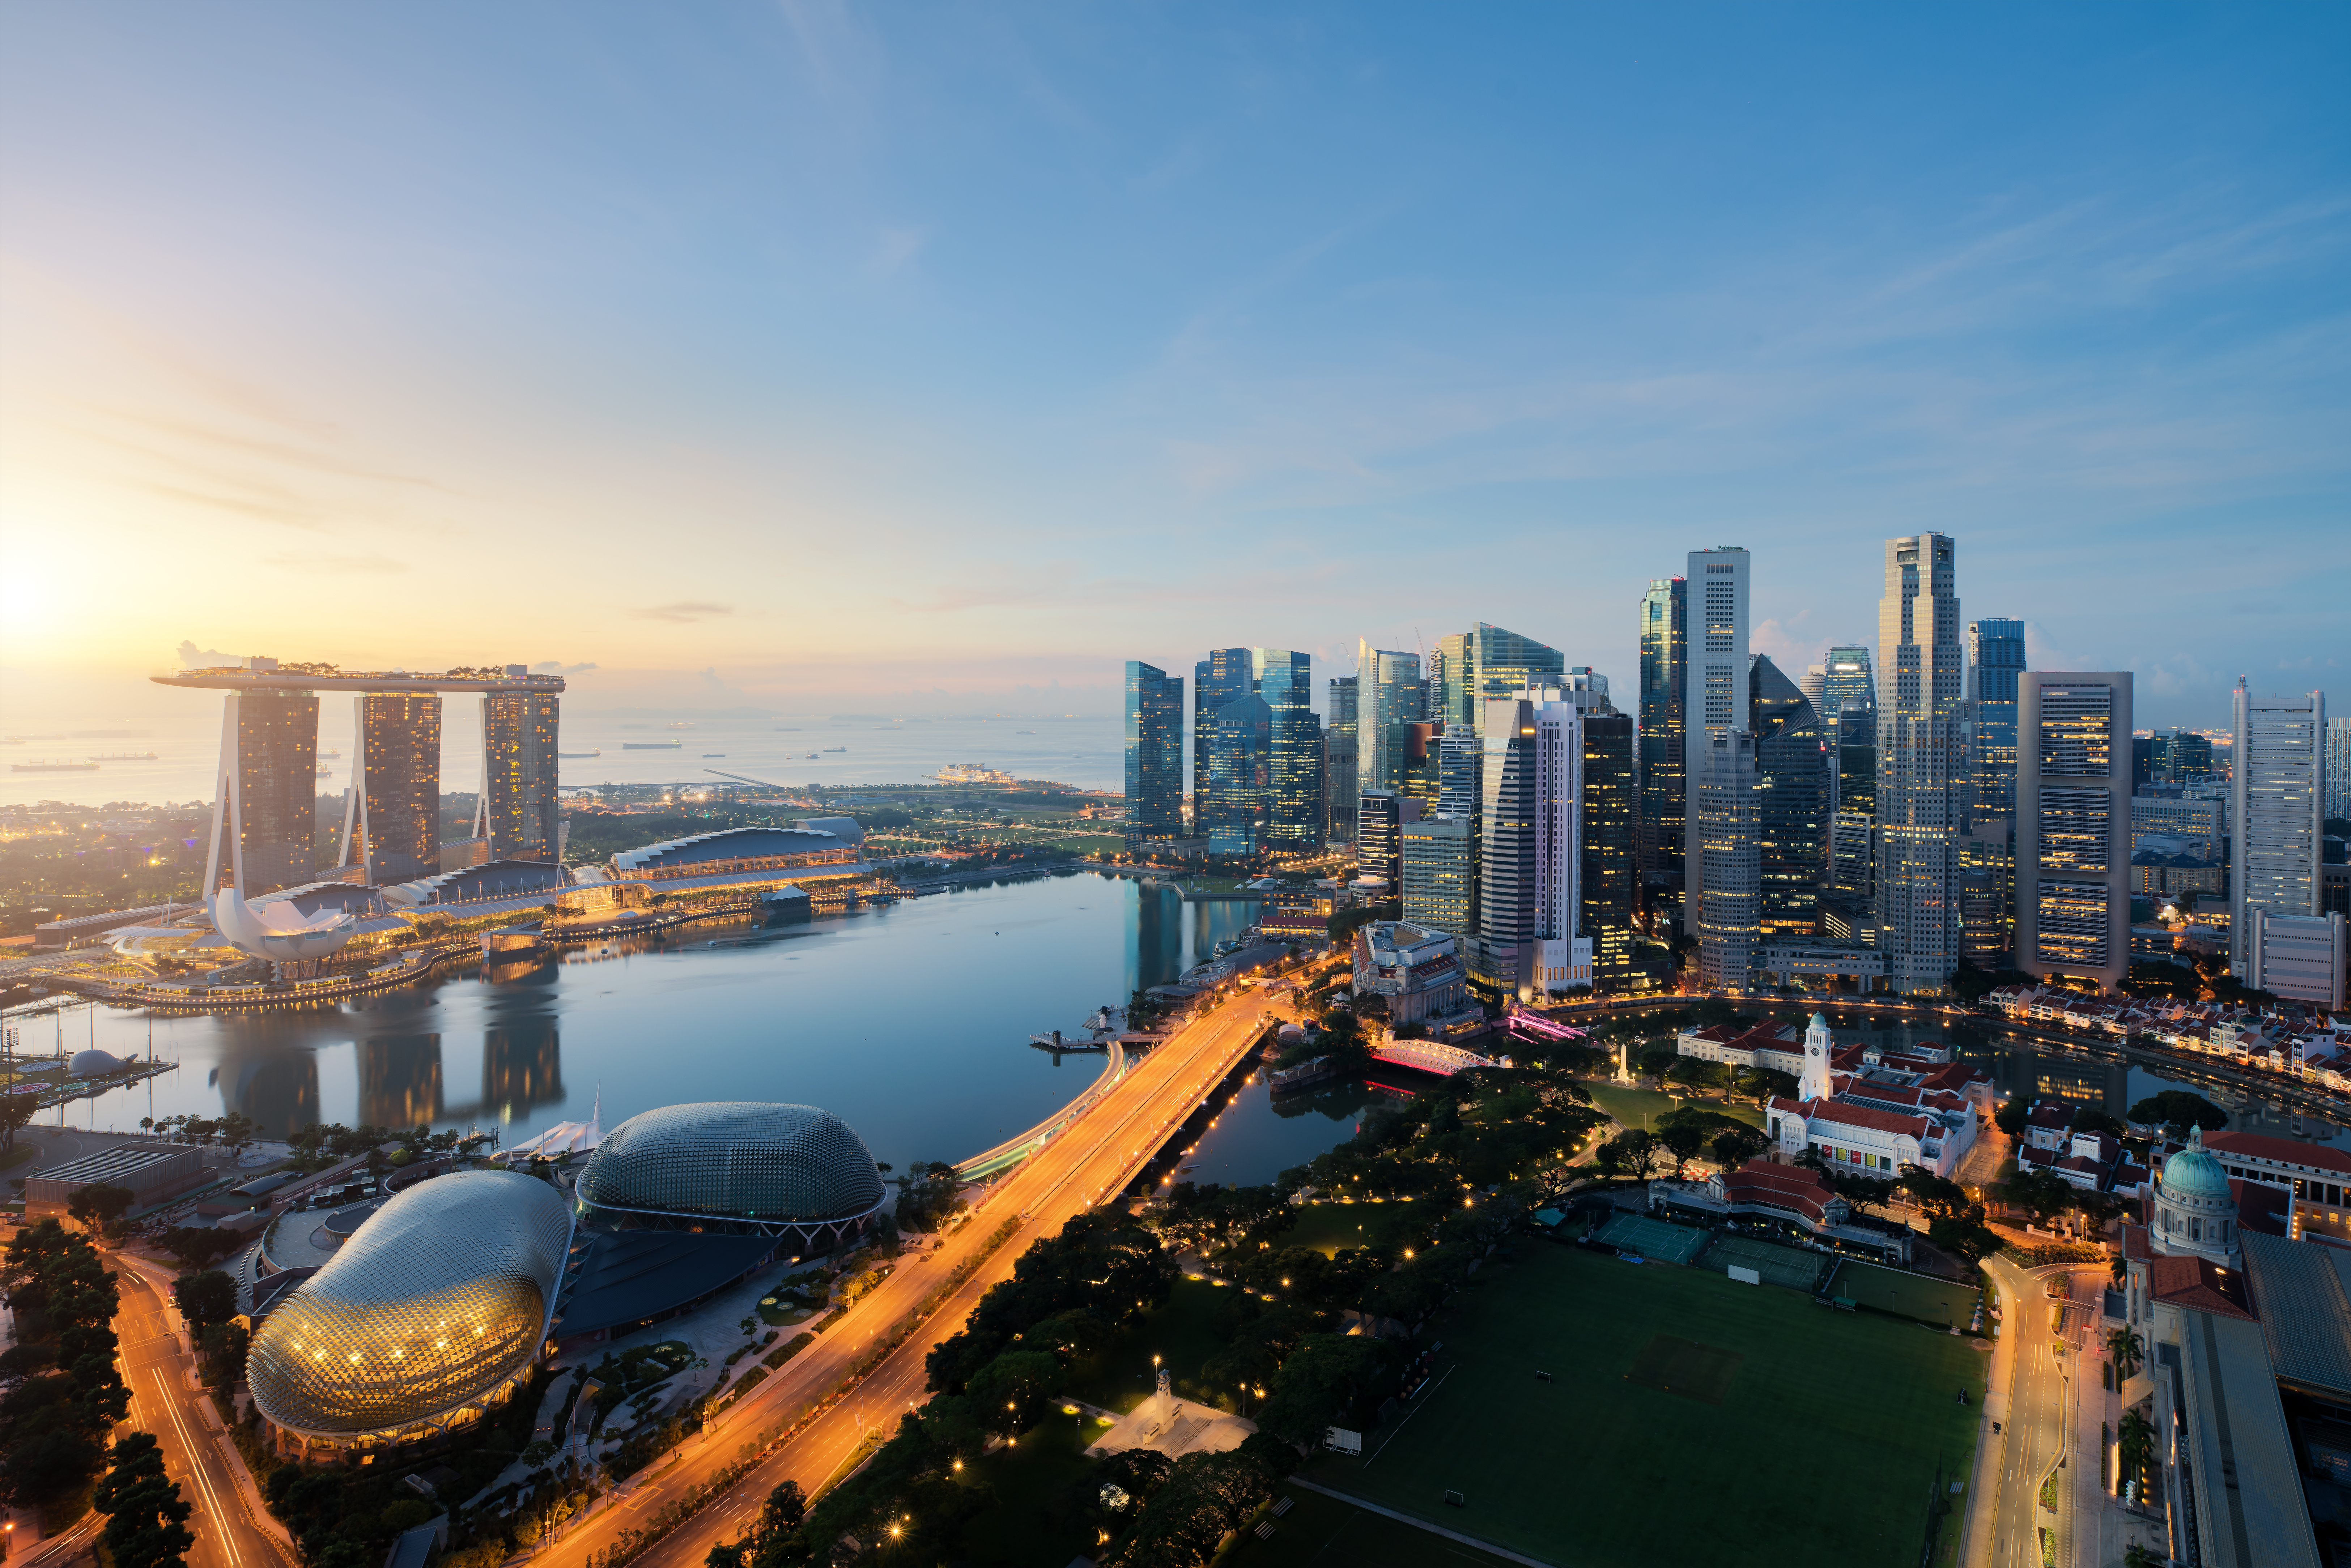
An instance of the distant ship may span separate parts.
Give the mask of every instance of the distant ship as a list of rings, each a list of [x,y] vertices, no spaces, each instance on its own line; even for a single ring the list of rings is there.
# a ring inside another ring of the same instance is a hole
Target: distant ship
[[[1016,735],[1029,736],[1036,734],[1036,732],[1026,730],[1016,731]]]
[[[152,760],[160,759],[155,752],[141,753],[101,754],[91,757],[89,760],[94,763]]]
[[[647,742],[631,742],[623,743],[622,749],[681,749],[684,742],[674,740]]]
[[[822,748],[829,753],[845,753],[850,749],[845,747],[835,747]]]
[[[11,765],[11,772],[31,773],[98,771],[99,765],[94,761],[78,762],[19,763]]]
[[[340,755],[339,750],[328,750],[319,754],[321,758],[332,759],[339,759]]]
[[[590,758],[601,757],[601,748],[592,748],[584,752],[558,753],[559,758]]]
[[[726,754],[723,753],[704,753],[703,756],[706,758],[726,758]]]
[[[316,769],[316,778],[330,778],[333,774],[334,770],[330,768],[321,767]]]
[[[674,730],[684,730],[695,727],[691,722],[679,721],[668,724],[664,727]]]

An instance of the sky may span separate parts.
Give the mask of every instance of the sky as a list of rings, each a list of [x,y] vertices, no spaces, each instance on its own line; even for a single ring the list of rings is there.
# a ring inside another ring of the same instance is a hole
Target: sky
[[[1632,685],[1639,593],[1709,544],[1753,550],[1754,647],[1798,671],[1834,642],[1874,641],[1883,539],[1932,528],[1956,538],[1963,613],[2023,618],[2034,668],[2134,670],[2140,724],[2223,725],[2232,682],[2351,698],[2351,119],[2341,107],[2351,16],[2339,7],[1090,5],[564,5],[15,6],[0,29],[0,729],[137,722],[188,697],[145,683],[187,648],[381,668],[525,662],[569,671],[574,706],[1112,714],[1125,658],[1184,673],[1211,645],[1287,645],[1341,674],[1360,638],[1409,650],[1486,619]]]

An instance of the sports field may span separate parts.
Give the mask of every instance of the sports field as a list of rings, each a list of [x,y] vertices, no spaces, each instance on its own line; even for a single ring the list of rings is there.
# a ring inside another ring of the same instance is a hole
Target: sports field
[[[1802,1293],[1740,1285],[1708,1269],[1636,1268],[1586,1249],[1527,1246],[1512,1264],[1489,1265],[1437,1332],[1447,1346],[1432,1385],[1397,1418],[1366,1434],[1363,1458],[1321,1454],[1301,1473],[1337,1490],[1545,1561],[1583,1568],[1672,1563],[1784,1565],[1916,1562],[1925,1542],[1931,1492],[1969,1473],[1989,1361],[1959,1339],[1868,1313],[1826,1312]]]
[[[1702,1259],[1702,1267],[1722,1273],[1734,1265],[1754,1270],[1762,1283],[1796,1291],[1809,1296],[1815,1293],[1833,1260],[1830,1256],[1764,1241],[1727,1231],[1716,1232],[1714,1241]]]
[[[1909,1317],[1932,1325],[1955,1326],[1964,1333],[1980,1295],[1966,1286],[1855,1261],[1847,1261],[1837,1271],[1830,1283],[1830,1294],[1885,1312]]]

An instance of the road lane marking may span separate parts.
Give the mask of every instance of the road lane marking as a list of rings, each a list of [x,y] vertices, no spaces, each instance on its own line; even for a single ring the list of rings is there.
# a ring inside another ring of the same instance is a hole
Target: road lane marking
[[[218,1532],[222,1546],[233,1565],[243,1563],[225,1513],[210,1477],[204,1473],[201,1451],[190,1437],[179,1406],[170,1400],[170,1391],[160,1369],[152,1369],[152,1374],[158,1388],[159,1396],[165,1401],[168,1413],[188,1457],[188,1465],[207,1510],[219,1521]]]

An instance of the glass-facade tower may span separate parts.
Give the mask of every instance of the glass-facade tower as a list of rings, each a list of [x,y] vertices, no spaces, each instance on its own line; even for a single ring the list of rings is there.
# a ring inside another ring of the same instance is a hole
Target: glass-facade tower
[[[1355,841],[1359,761],[1358,699],[1359,677],[1352,674],[1329,679],[1324,738],[1324,792],[1329,817],[1326,833],[1331,843],[1348,843]]]
[[[1217,710],[1210,737],[1210,781],[1207,815],[1210,853],[1226,858],[1253,858],[1266,849],[1273,800],[1272,714],[1264,697],[1246,694]]]
[[[1684,694],[1687,653],[1687,580],[1676,578],[1651,580],[1639,607],[1638,754],[1640,810],[1639,855],[1646,898],[1653,906],[1678,911],[1681,901],[1684,869],[1686,808]]]
[[[1124,784],[1128,810],[1125,837],[1130,852],[1145,841],[1171,841],[1182,837],[1184,682],[1181,677],[1171,677],[1159,668],[1135,660],[1125,664]]]
[[[1809,939],[1816,934],[1820,893],[1826,878],[1829,828],[1827,767],[1821,727],[1809,699],[1766,655],[1754,655],[1750,669],[1750,727],[1755,738],[1761,928],[1763,939]]]
[[[1210,773],[1211,739],[1220,709],[1237,698],[1254,691],[1251,649],[1241,647],[1216,649],[1195,665],[1193,731],[1193,793],[1196,832],[1206,834],[1211,785]]]
[[[1359,639],[1357,707],[1358,792],[1375,789],[1402,790],[1406,738],[1405,725],[1422,719],[1424,691],[1417,653],[1374,649]]]
[[[1969,698],[1973,726],[1974,819],[1991,817],[2012,821],[2015,814],[2018,679],[2026,667],[2024,626],[2015,619],[1980,619],[1969,624]]]
[[[242,855],[246,895],[252,896],[311,881],[314,874],[319,703],[315,695],[265,689],[239,693],[235,699]]]
[[[1636,977],[1634,921],[1637,891],[1635,721],[1629,715],[1587,713],[1583,718],[1583,818],[1580,833],[1583,870],[1579,884],[1581,934],[1592,941],[1594,989],[1609,992],[1631,988]]]
[[[1269,710],[1270,728],[1270,800],[1263,847],[1295,852],[1315,851],[1322,844],[1320,737],[1311,706],[1311,656],[1307,653],[1270,648],[1251,649],[1254,688]]]
[[[486,695],[483,699],[482,720],[487,785],[484,808],[490,859],[560,863],[561,837],[557,807],[559,699],[551,694]]]
[[[1948,536],[1933,533],[1889,539],[1885,546],[1877,666],[1886,674],[1879,712],[1877,810],[1879,861],[1876,876],[1879,946],[1887,955],[1887,976],[1898,993],[1937,995],[1944,991],[1959,957],[1959,839],[1965,824],[1967,795],[1964,652],[1956,585],[1955,542]]]
[[[358,698],[357,752],[346,810],[344,863],[363,865],[368,881],[381,885],[438,873],[442,700],[436,694],[392,692],[368,694]]]

